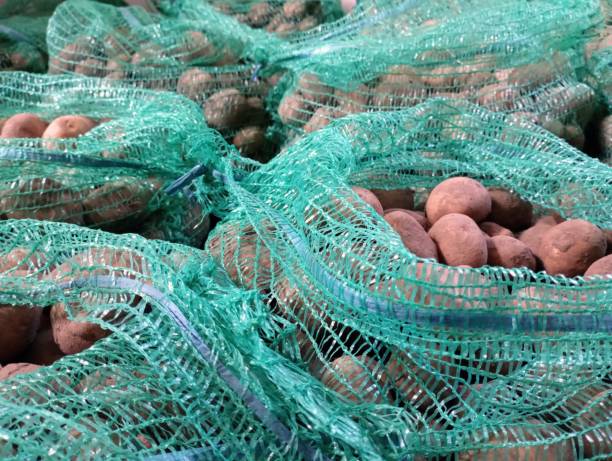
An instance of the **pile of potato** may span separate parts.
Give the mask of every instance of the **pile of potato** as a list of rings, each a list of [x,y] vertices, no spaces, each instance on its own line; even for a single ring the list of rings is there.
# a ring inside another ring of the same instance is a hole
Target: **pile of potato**
[[[318,75],[309,71],[301,73],[294,88],[285,94],[277,109],[277,115],[283,124],[308,133],[321,129],[335,119],[355,113],[408,108],[434,97],[459,98],[468,100],[494,111],[514,113],[539,124],[556,135],[565,139],[577,148],[583,148],[585,141],[583,127],[591,117],[594,93],[588,86],[563,76],[568,64],[566,58],[560,54],[555,54],[552,59],[505,69],[498,69],[484,58],[474,64],[435,66],[425,63],[391,65],[376,78],[353,86],[347,90],[325,84]],[[429,56],[429,59],[446,59],[443,50],[441,55]]]

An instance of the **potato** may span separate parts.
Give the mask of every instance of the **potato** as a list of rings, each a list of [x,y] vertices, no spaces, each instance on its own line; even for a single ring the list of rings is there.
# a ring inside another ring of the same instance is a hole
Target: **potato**
[[[585,135],[581,127],[575,124],[567,124],[564,129],[563,138],[571,145],[577,148],[582,150],[584,148],[585,140]]]
[[[514,268],[525,267],[532,270],[536,270],[536,261],[534,256],[528,246],[524,243],[512,237],[504,235],[498,235],[487,239],[487,247],[488,259],[487,263],[492,266],[500,266],[508,268]]]
[[[427,200],[425,209],[427,217],[430,223],[434,224],[442,217],[449,214],[462,214],[471,218],[476,222],[481,222],[490,214],[492,205],[490,194],[480,183],[470,178],[464,177],[455,177],[446,180],[437,185],[431,192]]]
[[[296,285],[284,276],[279,277],[274,283],[273,292],[274,297],[277,302],[277,308],[275,312],[293,322],[297,322],[301,326],[306,328],[316,334],[324,323],[329,327],[335,327],[332,321],[325,312],[327,306],[323,305],[319,305],[312,300],[308,300],[308,293],[315,293],[315,288],[307,277],[302,275],[300,278],[300,284]]]
[[[485,236],[474,221],[467,216],[455,213],[451,213],[443,216],[429,229],[429,235],[436,244],[438,248],[440,262],[453,266],[463,265],[473,267],[479,267],[486,264],[487,260],[487,245]]]
[[[367,86],[361,83],[357,88],[351,91],[345,91],[335,88],[334,95],[337,101],[337,111],[341,114],[347,115],[357,113],[366,112],[369,98],[369,90]]]
[[[303,99],[299,93],[294,93],[283,98],[278,108],[278,114],[282,122],[286,124],[292,124],[305,122],[311,117],[310,107]]]
[[[557,72],[552,64],[543,61],[541,62],[515,67],[510,73],[508,77],[508,83],[517,87],[527,89],[532,89],[541,86],[554,80],[557,74]]]
[[[30,363],[41,365],[50,365],[64,356],[64,355],[55,342],[53,338],[53,332],[49,324],[45,328],[41,328],[38,332],[32,343],[24,354],[23,359]]]
[[[183,62],[187,63],[204,58],[211,58],[215,56],[216,50],[213,44],[206,35],[199,31],[188,31],[185,35],[185,43],[178,50],[178,59]]]
[[[264,107],[263,100],[259,97],[254,96],[248,98],[246,102],[247,104],[245,115],[245,120],[247,120],[249,124],[254,125],[264,125],[267,121],[267,115]]]
[[[612,115],[607,115],[602,121],[600,126],[599,137],[599,142],[601,149],[602,155],[608,159],[612,157]]]
[[[247,14],[248,22],[252,27],[259,28],[265,26],[273,13],[273,8],[268,2],[262,2],[253,4]]]
[[[113,320],[118,314],[113,310],[106,310],[101,314],[97,310],[113,304],[133,303],[139,297],[127,291],[121,292],[96,289],[96,287],[86,288],[79,293],[79,301],[71,302],[72,320],[68,316],[66,308],[63,302],[58,302],[51,307],[51,322],[54,340],[64,354],[75,354],[89,348],[97,341],[109,335],[110,331],[106,330],[99,324],[83,320],[97,315],[102,315],[101,319]],[[146,283],[149,274],[149,270],[141,256],[134,252],[106,247],[91,247],[65,261],[54,269],[46,278],[57,283],[69,282],[83,278],[95,276],[103,276],[124,277],[134,279],[138,278],[139,282]]]
[[[245,122],[245,113],[248,109],[247,98],[234,88],[229,88],[217,92],[210,96],[205,103],[205,108],[204,112],[208,125],[212,127],[220,130],[237,128]]]
[[[607,240],[601,230],[589,222],[582,220],[570,220],[552,227],[543,235],[538,252],[546,271],[553,276],[559,274],[571,277],[584,274],[591,264],[606,255]]]
[[[306,1],[302,0],[288,0],[283,6],[283,13],[285,17],[289,19],[298,20],[304,17],[307,13],[307,5]]]
[[[590,265],[586,271],[584,275],[586,277],[598,275],[612,275],[612,254],[610,254],[597,260]]]
[[[28,180],[22,178],[0,193],[0,215],[4,215],[8,219],[32,219],[67,222],[77,224],[83,224],[83,210],[81,202],[82,198],[80,194],[67,188],[59,182],[48,178],[36,178]]]
[[[417,256],[423,258],[427,258],[438,259],[438,251],[434,242],[419,223],[407,213],[400,211],[395,211],[384,215],[384,218],[400,236],[405,247]]]
[[[296,27],[297,26],[292,23],[282,22],[275,28],[273,32],[277,35],[281,37],[285,37],[289,35],[293,32],[295,31]]]
[[[163,185],[160,181],[155,179],[143,180],[138,178],[126,179],[111,181],[98,188],[91,191],[83,201],[84,215],[85,222],[90,226],[108,225],[127,219],[138,219],[139,215],[145,212],[152,198]]]
[[[303,126],[304,132],[308,133],[316,131],[325,127],[331,123],[334,119],[339,117],[340,115],[335,108],[319,107],[315,111],[309,121]]]
[[[0,368],[0,381],[6,380],[18,375],[26,374],[31,373],[36,371],[41,367],[38,365],[27,363],[12,363]]]
[[[500,235],[506,235],[504,236],[514,237],[513,232],[506,228],[501,226],[494,222],[490,222],[487,221],[479,223],[480,228],[487,236],[492,237]]]
[[[326,369],[322,376],[321,381],[325,386],[351,401],[357,403],[367,402],[368,403],[383,403],[390,400],[387,388],[387,377],[383,367],[379,364],[377,360],[366,355],[360,355],[353,357],[346,355],[335,359],[331,364],[331,369]]]
[[[43,139],[74,138],[84,134],[96,126],[96,123],[91,119],[87,117],[78,115],[65,115],[57,118],[52,121],[41,136]]]
[[[408,188],[404,189],[393,189],[389,190],[381,189],[370,189],[376,196],[380,202],[384,210],[392,208],[399,208],[407,210],[411,210],[414,206],[414,191]]]
[[[74,72],[83,75],[93,77],[100,77],[104,75],[105,71],[105,63],[98,59],[92,58],[88,58],[75,65]]]
[[[357,3],[357,0],[340,0],[341,6],[342,11],[347,14],[351,12],[355,7]]]
[[[303,73],[300,77],[297,84],[297,88],[301,94],[305,95],[305,98],[320,105],[329,105],[334,91],[330,86],[323,84],[318,76],[312,73]]]
[[[198,68],[191,68],[181,74],[177,84],[177,92],[195,101],[202,101],[206,94],[214,89],[218,83],[211,73],[206,72]]]
[[[408,210],[400,208],[391,208],[384,210],[385,216],[390,213],[396,211],[401,211],[407,214],[417,221],[425,230],[429,230],[429,224],[426,217],[424,212],[420,211]]]
[[[553,213],[551,214],[542,216],[536,220],[534,225],[544,225],[553,226],[566,221],[566,220],[557,213]]]
[[[3,125],[0,135],[1,138],[40,138],[45,131],[48,125],[49,124],[35,114],[29,113],[20,113],[8,118]]]
[[[232,140],[232,144],[245,156],[258,160],[263,160],[262,156],[264,147],[266,142],[265,132],[265,128],[257,126],[249,126],[243,128],[238,131]]]
[[[499,188],[488,188],[491,199],[491,211],[487,219],[513,231],[523,230],[530,226],[533,214],[533,208],[530,203],[521,199],[516,195],[505,189]]]
[[[23,305],[19,306],[7,305],[0,305],[0,325],[2,325],[4,331],[0,337],[0,362],[7,362],[16,359],[19,354],[23,353],[32,341],[33,341],[39,326],[42,309],[38,307]],[[15,277],[25,277],[30,274],[26,271],[15,271],[10,274]]]
[[[395,84],[385,83],[381,83],[374,88],[371,93],[370,105],[380,108],[386,108],[411,107],[424,100],[427,99],[427,89],[419,87],[399,87]],[[365,109],[360,110],[365,112]]]
[[[352,189],[360,198],[374,209],[376,213],[382,216],[384,215],[383,208],[380,202],[376,196],[370,190],[357,186],[353,186]]]

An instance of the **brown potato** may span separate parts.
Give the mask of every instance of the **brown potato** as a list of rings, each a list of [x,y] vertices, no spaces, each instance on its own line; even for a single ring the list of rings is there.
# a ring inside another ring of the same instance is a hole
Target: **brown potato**
[[[340,2],[342,11],[346,14],[350,13],[353,10],[357,3],[357,0],[341,0]]]
[[[183,62],[188,63],[203,58],[211,58],[215,55],[216,50],[213,44],[206,35],[199,31],[188,31],[185,35],[185,43],[178,50],[178,59]]]
[[[205,115],[208,125],[219,130],[236,128],[245,122],[245,114],[248,109],[247,98],[236,89],[230,88],[215,92],[205,103]]]
[[[435,224],[438,220],[444,216],[452,213],[465,215],[477,222],[483,221],[489,214],[492,208],[490,193],[479,182],[467,177],[455,177],[446,180],[437,185],[431,192],[427,200],[425,209],[427,217],[430,223]]]
[[[82,75],[94,77],[100,77],[104,75],[105,71],[105,66],[104,62],[94,58],[87,58],[75,65],[74,72]]]
[[[41,137],[45,139],[74,138],[84,134],[96,126],[96,123],[88,117],[77,115],[65,115],[54,119],[45,130]]]
[[[273,7],[269,3],[265,2],[257,3],[252,5],[247,15],[249,25],[253,27],[258,28],[265,26],[268,22],[273,13]]]
[[[553,276],[559,274],[571,277],[584,274],[591,264],[606,255],[607,241],[602,231],[591,223],[583,220],[570,220],[552,227],[543,235],[538,252],[546,271]]]
[[[396,211],[385,214],[384,218],[400,236],[405,247],[417,256],[423,258],[429,258],[438,259],[438,253],[436,245],[419,223],[407,213],[400,211]]]
[[[306,122],[311,117],[310,106],[307,104],[299,93],[295,93],[291,95],[285,96],[278,107],[278,114],[282,122],[286,124],[292,124]]]
[[[4,215],[8,219],[31,219],[66,222],[77,224],[83,224],[83,210],[81,202],[82,198],[80,193],[67,188],[62,184],[49,178],[36,178],[28,180],[21,179],[7,187],[0,195],[0,215]]]
[[[283,13],[287,19],[299,20],[304,17],[307,13],[307,5],[306,1],[302,0],[288,0],[283,6]]]
[[[11,363],[1,368],[0,369],[0,381],[6,380],[18,375],[26,374],[31,373],[37,371],[41,366],[29,363]]]
[[[500,266],[508,268],[512,268],[525,267],[532,270],[536,270],[536,261],[534,256],[528,246],[524,243],[512,237],[504,235],[499,235],[488,239],[487,240],[488,264],[492,266]]]
[[[65,355],[58,347],[53,338],[53,332],[49,324],[46,328],[41,328],[22,358],[28,362],[39,365],[50,365],[61,358]]]
[[[491,199],[491,211],[487,219],[496,223],[513,231],[525,229],[530,226],[533,214],[533,208],[530,203],[521,199],[516,195],[505,189],[499,188],[488,188]]]
[[[514,68],[508,75],[508,84],[527,89],[538,87],[550,82],[555,78],[557,72],[552,64],[543,61],[538,63],[528,64]]]
[[[399,208],[407,210],[410,210],[414,208],[414,192],[410,189],[407,188],[403,189],[393,189],[389,190],[381,189],[370,189],[376,196],[380,202],[384,210],[392,208]]]
[[[202,101],[207,93],[213,90],[218,83],[211,73],[206,72],[198,68],[192,68],[184,72],[180,77],[177,84],[177,92],[195,101]]]
[[[487,245],[485,236],[474,221],[467,216],[455,213],[451,213],[443,216],[435,222],[429,231],[429,235],[437,245],[439,254],[440,261],[452,266],[466,265],[472,267],[479,267],[486,264],[487,260]]]
[[[406,87],[395,84],[387,83],[379,83],[371,92],[370,105],[380,108],[386,108],[411,107],[427,99],[427,89],[420,87]]]
[[[327,126],[336,118],[340,116],[335,108],[319,107],[315,111],[310,119],[304,126],[303,128],[306,133],[314,132]]]
[[[125,293],[113,291],[90,289],[85,288],[79,295],[79,301],[71,303],[72,318],[69,317],[64,303],[58,302],[51,307],[51,322],[54,340],[64,354],[75,354],[89,348],[97,341],[109,335],[110,331],[104,329],[100,324],[84,320],[94,315],[93,310],[106,305],[132,303],[139,297],[127,291]],[[91,247],[67,260],[55,268],[46,278],[57,283],[68,282],[79,279],[95,276],[103,276],[124,277],[138,280],[144,284],[148,281],[149,269],[142,257],[135,252],[104,247]],[[114,310],[105,310],[101,320],[112,320],[118,315]]]
[[[427,231],[430,227],[424,212],[420,211],[408,210],[400,208],[390,208],[385,210],[384,209],[385,216],[390,213],[396,211],[401,211],[407,214],[417,221],[423,228]]]
[[[372,403],[382,403],[390,400],[387,388],[387,377],[383,367],[379,364],[377,360],[366,355],[360,355],[353,357],[346,355],[335,359],[331,364],[331,369],[326,369],[322,376],[321,380],[324,385],[330,389],[335,391],[352,402],[359,403],[365,402]]]
[[[3,125],[0,137],[3,138],[40,138],[46,130],[48,123],[35,114],[29,113],[21,113],[8,118]]]
[[[492,237],[500,235],[505,235],[510,237],[514,237],[513,232],[506,228],[501,226],[494,222],[485,221],[480,223],[479,226],[480,228],[487,236]]]
[[[382,216],[384,215],[383,208],[380,202],[376,196],[369,190],[361,187],[353,186],[352,189],[360,198],[374,209],[376,213]]]
[[[0,305],[0,324],[3,328],[3,332],[0,336],[0,362],[7,362],[16,359],[19,354],[23,353],[32,341],[33,341],[39,326],[42,309],[38,307],[23,305],[19,306],[7,305]],[[28,271],[14,271],[11,275],[18,277],[24,277],[28,276]]]
[[[535,225],[527,229],[519,234],[519,240],[525,244],[531,250],[532,254],[536,257],[536,261],[541,262],[540,253],[540,247],[543,236],[547,233],[546,232],[553,226],[545,224],[541,224],[539,225]]]
[[[322,105],[329,105],[334,91],[330,86],[323,84],[318,76],[312,73],[303,73],[300,77],[297,84],[297,88],[302,95],[309,101]]]
[[[263,160],[263,151],[266,141],[265,132],[265,128],[258,126],[250,126],[242,128],[238,131],[232,140],[232,144],[245,156],[261,161]]]
[[[347,115],[357,113],[366,112],[369,98],[369,90],[367,86],[361,83],[357,88],[351,91],[345,91],[335,88],[334,95],[337,101],[337,111],[341,114]]]
[[[597,260],[590,265],[586,271],[584,275],[585,277],[599,275],[612,275],[612,254],[610,254]]]
[[[162,186],[161,182],[155,179],[143,180],[137,178],[127,179],[111,181],[98,188],[91,191],[83,201],[84,215],[85,222],[91,226],[99,226],[112,224],[127,219],[138,219],[146,210],[150,201]]]

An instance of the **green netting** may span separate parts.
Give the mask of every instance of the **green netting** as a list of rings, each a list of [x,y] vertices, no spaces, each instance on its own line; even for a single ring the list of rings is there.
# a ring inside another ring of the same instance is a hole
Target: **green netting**
[[[510,2],[503,6],[471,9],[460,14],[448,16],[405,37],[398,34],[384,41],[382,36],[295,43],[296,50],[287,49],[275,58],[278,65],[290,70],[276,88],[271,98],[271,111],[275,114],[279,136],[290,139],[302,133],[317,130],[332,120],[352,113],[407,108],[434,97],[447,97],[467,99],[493,110],[503,112],[519,112],[580,147],[584,142],[583,128],[592,113],[593,90],[578,80],[575,69],[583,65],[582,48],[588,36],[603,19],[596,3],[581,1],[581,7],[544,2]]]
[[[0,70],[20,70],[34,72],[45,72],[47,65],[46,45],[45,40],[48,17],[39,17],[15,16],[4,18],[0,17]]]
[[[220,222],[207,241],[207,249],[237,285],[261,292],[277,320],[271,345],[325,385],[328,398],[337,401],[334,416],[350,418],[351,426],[337,426],[337,420],[318,413],[318,400],[306,397],[298,387],[282,396],[311,432],[323,434],[319,442],[327,452],[353,459],[409,459],[412,455],[450,459],[574,459],[590,450],[589,459],[608,459],[611,452],[610,381],[612,346],[612,276],[591,279],[555,277],[523,268],[457,268],[422,259],[409,252],[393,229],[350,189],[352,185],[378,189],[412,188],[418,205],[429,190],[449,176],[470,176],[489,186],[507,187],[535,205],[540,212],[553,210],[568,218],[582,218],[609,230],[612,226],[612,171],[532,123],[513,116],[491,112],[465,101],[433,100],[406,111],[355,115],[302,139],[272,161],[251,174],[241,173],[237,159],[219,173],[234,199],[235,210]],[[607,391],[593,400],[590,390],[597,385]],[[281,385],[286,381],[269,370],[270,377]]]
[[[97,125],[81,137],[68,139],[32,138],[0,138],[0,214],[2,218],[30,218],[68,222],[120,232],[137,231],[154,238],[163,238],[199,246],[208,231],[207,204],[197,202],[186,193],[169,197],[163,189],[196,165],[205,164],[231,149],[215,131],[206,127],[200,109],[188,100],[176,95],[122,87],[113,82],[74,76],[50,76],[8,72],[0,74],[0,117],[4,120],[19,113],[34,113],[47,122],[64,115],[84,115],[94,120]]]
[[[0,312],[40,312],[49,305],[54,330],[60,318],[94,345],[77,353],[63,357],[51,365],[0,381],[0,458],[5,459],[141,459],[154,460],[189,459],[303,459],[323,459],[295,430],[297,424],[275,396],[275,384],[255,373],[269,359],[271,368],[286,376],[301,374],[285,360],[267,348],[255,333],[267,315],[261,302],[232,286],[203,252],[179,245],[150,241],[134,235],[119,236],[66,224],[26,220],[1,222]],[[99,333],[93,340],[85,335],[93,330]],[[2,316],[6,326],[12,319]],[[249,365],[255,355],[260,361]]]
[[[208,125],[218,130],[244,154],[262,160],[273,150],[264,137],[269,120],[264,107],[264,99],[268,92],[270,83],[256,74],[257,67],[240,59],[243,36],[239,31],[240,24],[218,13],[219,20],[212,18],[208,21],[192,21],[162,18],[138,8],[118,8],[80,0],[63,3],[51,19],[47,36],[50,56],[50,71],[93,75],[110,80],[118,80],[132,86],[178,92],[202,105]]]

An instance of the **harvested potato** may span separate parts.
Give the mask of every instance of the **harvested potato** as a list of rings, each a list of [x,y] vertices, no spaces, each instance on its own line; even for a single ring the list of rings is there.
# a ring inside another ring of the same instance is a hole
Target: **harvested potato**
[[[428,220],[431,224],[435,224],[438,220],[444,216],[452,213],[465,215],[471,218],[476,222],[481,222],[488,216],[491,211],[491,197],[488,191],[479,182],[467,177],[455,177],[446,180],[437,185],[431,192],[427,200],[425,209]]]
[[[39,330],[32,343],[24,354],[23,359],[30,363],[41,365],[50,365],[61,358],[65,355],[58,347],[53,337],[53,333],[50,324]]]
[[[374,209],[378,215],[384,215],[383,208],[380,202],[374,193],[367,189],[353,185],[352,189],[360,198]]]
[[[501,226],[494,222],[485,221],[479,224],[480,229],[487,235],[490,237],[501,235],[505,235],[510,237],[514,237],[513,232],[506,228]]]
[[[429,235],[437,245],[440,261],[452,266],[466,265],[472,267],[479,267],[486,264],[488,256],[486,238],[475,222],[470,217],[460,214],[453,213],[446,214],[437,220],[429,230]]]
[[[548,222],[542,222],[544,223],[537,224],[531,227],[520,233],[518,239],[526,245],[530,249],[532,253],[536,258],[537,261],[540,260],[540,248],[541,242],[543,237],[549,229],[554,226],[546,223]]]
[[[570,220],[552,227],[543,235],[539,249],[539,255],[547,272],[552,275],[560,274],[570,277],[584,274],[591,264],[606,255],[607,240],[601,230],[589,222],[582,220]]]
[[[72,314],[70,319],[64,302],[58,302],[51,307],[51,323],[55,342],[64,354],[74,354],[82,351],[90,347],[97,341],[109,335],[110,332],[97,323],[83,320],[99,314],[96,310],[108,305],[134,302],[138,297],[128,292],[120,292],[92,289],[85,289],[79,293],[79,301],[70,303]],[[103,276],[124,277],[134,279],[140,274],[139,281],[144,282],[149,272],[148,268],[141,256],[134,252],[103,247],[92,247],[74,256],[55,268],[46,278],[57,283],[63,283],[94,276]],[[102,315],[101,320],[112,320],[117,316],[116,312],[109,307]]]
[[[65,115],[54,119],[45,130],[41,137],[45,139],[75,138],[84,134],[96,126],[96,123],[88,117],[77,115]]]
[[[202,100],[207,93],[213,90],[218,83],[212,74],[204,71],[198,68],[192,68],[185,71],[180,77],[177,84],[177,92],[193,100],[199,101]]]
[[[321,105],[330,105],[333,90],[330,86],[323,84],[318,76],[312,73],[305,72],[301,75],[296,86],[302,94],[306,95],[308,100]]]
[[[320,107],[315,111],[309,121],[303,126],[304,132],[308,133],[316,131],[325,127],[331,123],[334,119],[340,116],[335,108]]]
[[[262,161],[263,159],[262,154],[266,141],[265,132],[265,128],[258,126],[249,126],[241,129],[237,132],[232,141],[232,144],[244,155],[250,158]]]
[[[31,373],[37,371],[41,366],[29,363],[12,363],[0,368],[0,381],[6,380],[18,375],[26,374]]]
[[[245,114],[248,110],[247,98],[234,88],[229,88],[217,92],[210,96],[205,103],[205,115],[208,125],[212,127],[220,130],[237,128],[246,121]]]
[[[497,188],[488,188],[491,199],[491,211],[487,219],[513,231],[517,231],[525,229],[530,226],[533,214],[533,208],[530,203],[521,199],[516,195],[505,189]]]
[[[414,193],[411,189],[405,188],[407,189],[393,189],[389,190],[381,189],[372,189],[373,192],[379,200],[384,210],[392,208],[398,208],[408,210],[414,209]]]
[[[382,403],[389,400],[388,392],[386,388],[388,379],[382,366],[375,359],[365,355],[359,355],[353,358],[345,355],[334,360],[331,364],[331,369],[326,369],[321,378],[322,383],[330,389],[335,391],[352,402],[359,403],[363,402],[376,403]]]
[[[612,275],[612,254],[610,254],[597,260],[590,265],[586,271],[584,275],[585,277],[599,275]]]
[[[345,91],[335,88],[334,95],[337,101],[337,111],[342,114],[347,115],[366,111],[369,99],[369,90],[367,86],[362,84],[352,91]]]
[[[0,138],[40,138],[47,128],[49,124],[36,115],[31,113],[22,113],[14,115],[6,120],[2,127]]]
[[[534,256],[528,246],[519,240],[509,236],[503,235],[499,235],[488,239],[487,241],[488,264],[494,266],[500,266],[508,268],[512,268],[525,267],[532,270],[536,270],[536,261]]]
[[[278,114],[282,122],[286,124],[301,122],[306,122],[310,117],[310,107],[302,98],[298,92],[283,98],[278,108]]]
[[[438,259],[438,253],[436,245],[419,223],[407,213],[400,211],[395,211],[390,213],[386,213],[384,218],[400,236],[405,247],[417,256],[423,258],[427,258]]]

